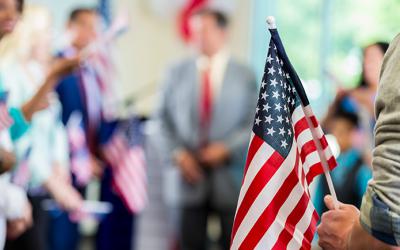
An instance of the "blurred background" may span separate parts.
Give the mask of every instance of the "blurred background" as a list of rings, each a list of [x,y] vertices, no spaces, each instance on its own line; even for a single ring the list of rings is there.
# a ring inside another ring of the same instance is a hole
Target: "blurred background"
[[[213,0],[214,4],[228,12],[232,20],[231,35],[231,49],[234,55],[251,64],[258,78],[261,80],[269,38],[265,22],[266,15],[274,15],[287,51],[295,67],[307,86],[310,85],[309,98],[318,103],[326,101],[329,96],[332,100],[336,86],[351,87],[356,86],[361,74],[362,66],[362,47],[376,41],[390,41],[398,32],[396,13],[400,7],[395,0],[382,1],[310,0],[301,0],[294,3],[272,0],[261,1]],[[116,50],[121,78],[121,94],[127,101],[135,100],[138,110],[145,115],[150,115],[156,101],[156,95],[162,74],[167,64],[185,54],[188,50],[179,33],[179,15],[188,1],[182,0],[165,1],[161,0],[141,1],[109,0],[110,10],[114,15],[121,10],[128,11],[130,18],[130,27],[126,34],[119,39],[116,45]],[[99,3],[94,0],[77,1],[71,0],[59,2],[40,0],[28,0],[26,4],[45,7],[51,12],[55,47],[61,43],[60,35],[63,34],[65,23],[71,9],[78,6],[93,6]],[[320,110],[316,108],[316,112],[321,114],[326,104]]]
[[[337,103],[344,93],[363,106],[363,100],[359,100],[360,93],[356,91],[361,83],[365,69],[366,48],[377,42],[390,42],[398,33],[400,3],[396,0],[377,1],[369,0],[303,0],[291,1],[269,0],[207,0],[207,5],[226,14],[232,22],[229,28],[229,47],[233,56],[243,63],[248,65],[257,79],[257,83],[261,83],[268,47],[269,33],[266,27],[266,17],[272,15],[276,17],[277,26],[289,57],[298,74],[302,79],[315,113],[324,122],[326,131],[332,135],[331,140],[337,156],[341,155],[353,146],[362,153],[361,159],[369,172],[373,115],[362,109],[352,109],[349,116],[348,106],[354,106],[344,101],[345,112],[331,111],[341,106]],[[134,114],[144,121],[146,138],[145,149],[147,158],[149,203],[146,210],[139,214],[134,233],[136,234],[135,249],[148,250],[178,249],[176,196],[173,192],[170,176],[166,174],[168,154],[163,146],[159,125],[153,118],[160,100],[161,84],[167,68],[172,63],[195,51],[185,40],[186,33],[182,31],[184,23],[181,15],[193,4],[202,0],[66,0],[62,1],[46,0],[26,0],[26,13],[33,15],[25,28],[39,30],[19,42],[28,44],[34,37],[47,35],[51,37],[51,49],[54,54],[65,46],[69,38],[65,31],[70,11],[78,7],[98,8],[105,24],[120,16],[128,16],[129,25],[112,45],[112,53],[115,60],[117,80],[113,86],[118,117],[128,117]],[[94,237],[97,225],[95,220],[81,222],[80,230],[84,236],[80,243],[80,249],[85,250],[94,249]],[[217,239],[221,232],[216,218],[211,217],[208,227],[208,233],[212,243],[210,249],[220,249],[216,246]],[[89,199],[97,199],[100,188],[99,181],[93,180],[86,193]],[[349,143],[342,142],[343,127],[353,129],[353,124],[356,128]],[[372,98],[368,100],[365,109],[371,108],[376,89],[372,88]],[[359,122],[365,114],[368,123],[363,129]],[[335,123],[334,119],[350,121],[350,126]],[[382,55],[371,62],[380,66],[384,50]],[[366,183],[368,177],[358,182]],[[367,141],[368,147],[361,147]],[[355,123],[353,114],[358,116]],[[14,57],[12,53],[6,57]]]

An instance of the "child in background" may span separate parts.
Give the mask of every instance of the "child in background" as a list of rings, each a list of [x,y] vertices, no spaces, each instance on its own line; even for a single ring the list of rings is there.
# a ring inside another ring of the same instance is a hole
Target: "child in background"
[[[357,150],[353,145],[353,138],[358,126],[359,122],[357,114],[349,111],[340,106],[336,108],[336,110],[329,125],[329,133],[333,135],[337,140],[340,150],[340,154],[337,158],[338,165],[331,173],[338,200],[347,204],[351,204],[359,208],[361,204],[362,198],[367,186],[367,184],[372,175],[371,169],[366,165],[362,153]],[[316,188],[315,205],[316,209],[320,215],[327,210],[324,203],[324,196],[330,193],[325,178],[320,178]]]

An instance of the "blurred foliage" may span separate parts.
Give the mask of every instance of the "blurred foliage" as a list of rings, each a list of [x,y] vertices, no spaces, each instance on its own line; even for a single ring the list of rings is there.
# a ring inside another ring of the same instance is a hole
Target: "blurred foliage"
[[[332,38],[329,51],[329,67],[328,72],[335,80],[334,82],[344,87],[351,87],[356,85],[360,76],[361,68],[362,47],[377,41],[389,41],[394,38],[400,30],[400,0],[386,0],[382,1],[374,0],[299,0],[295,1],[278,1],[278,21],[280,33],[286,49],[291,59],[297,70],[303,79],[319,79],[320,66],[319,64],[322,16],[321,12],[323,1],[332,1],[332,12],[329,18],[331,21],[331,27],[329,36]]]

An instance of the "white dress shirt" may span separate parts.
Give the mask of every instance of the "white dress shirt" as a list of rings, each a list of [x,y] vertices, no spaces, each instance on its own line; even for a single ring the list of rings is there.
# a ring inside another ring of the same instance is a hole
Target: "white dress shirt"
[[[221,90],[223,83],[227,66],[229,61],[230,55],[227,49],[222,49],[217,53],[210,58],[204,55],[200,55],[197,60],[197,67],[200,81],[198,82],[201,84],[203,83],[202,78],[203,73],[207,70],[211,71],[210,72],[210,80],[212,87],[212,94],[214,99],[218,96]]]

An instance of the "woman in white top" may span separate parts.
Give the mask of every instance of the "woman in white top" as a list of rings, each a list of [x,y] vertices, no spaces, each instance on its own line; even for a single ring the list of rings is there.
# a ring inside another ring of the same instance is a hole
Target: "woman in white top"
[[[25,231],[32,223],[31,214],[31,209],[23,190],[9,183],[9,178],[5,172],[0,177],[0,249],[3,249],[6,235],[10,238],[15,238]],[[53,64],[46,77],[43,84],[28,101],[24,102],[20,108],[15,109],[19,115],[18,119],[14,119],[14,124],[9,130],[26,127],[32,118],[33,114],[47,106],[47,93],[52,90],[60,77],[75,68],[79,63],[79,58],[73,58],[75,59],[58,61]],[[0,0],[0,41],[8,34],[13,31],[21,15],[23,7],[24,0]],[[9,131],[4,130],[0,132],[0,148],[6,151],[0,151],[0,166],[2,170],[6,165],[10,165],[8,161],[13,150]],[[27,129],[23,128],[19,134],[20,138]],[[1,91],[3,86],[0,86]]]

